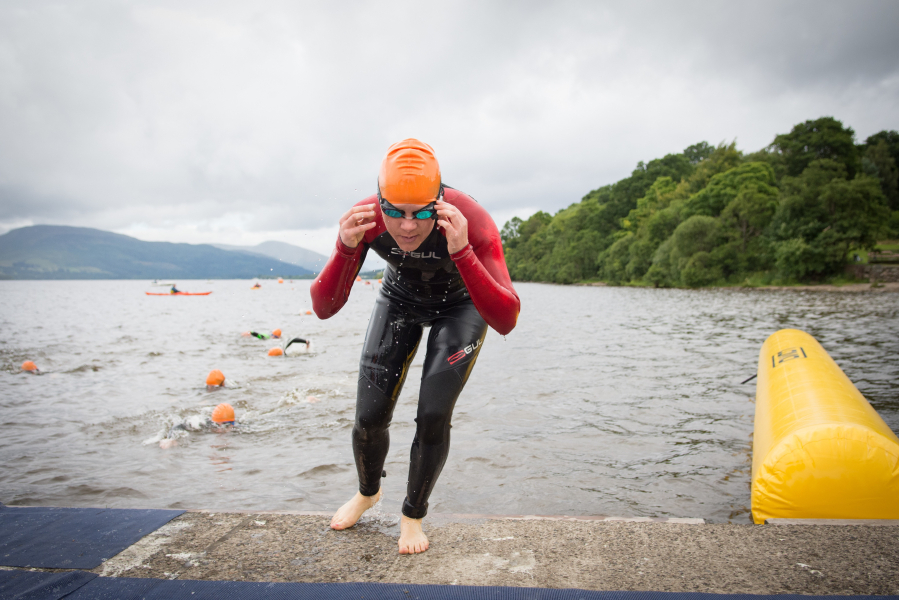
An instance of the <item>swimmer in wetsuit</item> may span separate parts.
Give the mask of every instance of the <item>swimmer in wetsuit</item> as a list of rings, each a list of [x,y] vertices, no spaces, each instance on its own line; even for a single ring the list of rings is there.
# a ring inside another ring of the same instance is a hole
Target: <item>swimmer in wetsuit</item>
[[[261,340],[274,339],[281,339],[281,329],[276,329],[270,334],[260,333],[253,331],[246,332],[241,335],[248,337],[251,336]]]
[[[489,325],[505,336],[516,324],[520,303],[509,277],[498,230],[487,212],[472,198],[441,183],[439,167],[431,147],[411,138],[391,146],[382,164],[378,180],[378,193],[359,202],[341,217],[337,247],[311,289],[313,308],[320,319],[332,317],[345,304],[368,250],[373,249],[388,265],[369,324],[362,352],[352,442],[360,491],[334,514],[330,527],[342,530],[355,524],[364,512],[381,498],[380,481],[389,445],[388,429],[396,402],[426,326],[430,326],[420,392],[406,496],[402,509],[399,552],[408,554],[426,551],[429,544],[420,524],[428,509],[428,499],[449,452],[451,419],[454,406],[474,366]]]

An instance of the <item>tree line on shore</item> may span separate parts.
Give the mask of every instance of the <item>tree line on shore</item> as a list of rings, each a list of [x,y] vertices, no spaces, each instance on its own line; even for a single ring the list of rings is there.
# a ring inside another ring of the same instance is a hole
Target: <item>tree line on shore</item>
[[[865,250],[873,249],[878,239],[899,237],[899,132],[882,130],[856,145],[854,131],[830,116],[797,124],[789,133],[777,135],[769,147],[745,155],[733,143],[714,146],[702,141],[678,153],[637,165],[630,177],[590,192],[580,201],[552,215],[540,211],[524,221],[516,217],[506,223],[501,232],[508,267],[513,280],[567,283],[600,279],[609,283],[673,287],[830,281],[841,276],[848,261]]]

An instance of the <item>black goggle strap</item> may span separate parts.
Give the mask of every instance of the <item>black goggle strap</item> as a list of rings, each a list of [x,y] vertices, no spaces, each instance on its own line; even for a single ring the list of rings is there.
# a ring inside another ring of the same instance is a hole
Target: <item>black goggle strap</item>
[[[402,213],[402,212],[391,204],[381,196],[380,186],[378,183],[376,187],[377,192],[377,196],[379,203],[382,207]],[[435,201],[442,201],[444,198],[445,189],[442,181],[438,191],[438,195]],[[436,212],[436,205],[433,209],[428,209]],[[415,211],[413,214],[414,219],[416,213],[421,211]]]

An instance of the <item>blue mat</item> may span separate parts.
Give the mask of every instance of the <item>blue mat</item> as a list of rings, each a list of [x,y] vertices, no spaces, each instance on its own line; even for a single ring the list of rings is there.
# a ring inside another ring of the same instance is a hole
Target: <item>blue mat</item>
[[[79,571],[61,572],[54,573],[50,572],[10,571],[0,570],[0,599],[7,600],[57,600],[80,588],[97,576],[91,573]]]
[[[833,596],[718,594],[689,593],[588,591],[575,589],[557,589],[357,583],[267,583],[220,581],[171,580],[97,577],[92,574],[80,572],[55,573],[49,572],[0,571],[0,597],[4,600],[146,600],[208,600],[226,598],[238,600],[463,600],[835,600],[841,598],[856,600],[878,600],[895,599],[899,596]]]
[[[375,583],[264,583],[223,581],[161,580],[111,578],[97,578],[68,596],[65,600],[218,600],[224,598],[239,600],[769,600],[836,600],[837,596],[817,596],[784,595],[778,596],[645,592],[611,592],[564,589],[387,584]],[[885,600],[884,596],[852,596],[853,600]]]
[[[8,507],[0,504],[0,566],[72,569],[92,569],[184,512],[179,510],[97,509],[71,508]]]

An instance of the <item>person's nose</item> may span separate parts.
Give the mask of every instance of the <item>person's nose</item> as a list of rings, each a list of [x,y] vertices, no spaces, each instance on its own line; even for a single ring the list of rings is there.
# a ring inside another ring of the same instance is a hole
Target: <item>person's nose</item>
[[[401,229],[404,231],[411,232],[416,228],[416,224],[414,219],[404,218],[403,217],[401,225]]]

